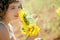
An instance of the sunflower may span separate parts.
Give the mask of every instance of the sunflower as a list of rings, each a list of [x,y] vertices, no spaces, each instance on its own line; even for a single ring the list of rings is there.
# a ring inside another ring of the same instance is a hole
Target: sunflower
[[[19,19],[23,22],[21,23],[21,27],[20,31],[27,36],[36,36],[38,34],[39,30],[40,30],[38,26],[37,26],[31,21],[28,20],[31,19],[29,20],[33,19],[29,17],[27,19],[27,14],[24,13],[23,9],[19,9],[18,13],[19,17]],[[31,22],[31,23],[30,24],[30,22]]]
[[[57,14],[60,18],[60,6],[56,11]]]
[[[40,29],[39,28],[39,27],[33,24],[30,24],[29,27],[29,31],[28,29],[29,33],[29,36],[36,36],[38,33]]]
[[[39,27],[33,24],[29,25],[28,24],[25,28],[24,24],[21,29],[21,32],[26,35],[29,36],[36,36],[38,33],[40,29],[39,28]]]

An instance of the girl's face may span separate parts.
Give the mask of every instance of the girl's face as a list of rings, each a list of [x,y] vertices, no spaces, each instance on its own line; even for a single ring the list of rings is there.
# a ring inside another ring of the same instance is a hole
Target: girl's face
[[[9,6],[6,12],[5,19],[9,20],[9,21],[18,19],[18,12],[17,14],[19,7],[20,9],[20,3],[19,2],[16,2],[9,4]]]

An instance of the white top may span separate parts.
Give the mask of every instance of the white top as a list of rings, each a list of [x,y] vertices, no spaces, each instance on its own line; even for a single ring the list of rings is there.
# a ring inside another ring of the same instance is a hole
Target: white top
[[[8,27],[9,25],[9,30],[10,38],[14,37],[14,40],[16,40],[13,30],[13,28],[11,24],[9,22]]]

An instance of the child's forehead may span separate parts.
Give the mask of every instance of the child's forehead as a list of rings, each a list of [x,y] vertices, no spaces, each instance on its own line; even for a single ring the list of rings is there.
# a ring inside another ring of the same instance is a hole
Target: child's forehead
[[[14,0],[14,1],[10,3],[10,5],[19,4],[21,4],[21,0]]]
[[[8,4],[17,3],[21,2],[21,0],[13,0],[8,2],[10,3]]]
[[[9,3],[9,7],[16,6],[14,7],[20,6],[21,3],[19,2],[14,2],[10,4]]]
[[[20,2],[22,0],[15,0],[15,2]]]
[[[21,2],[21,0],[17,0],[14,2]]]
[[[15,0],[18,1],[22,1],[20,0]]]
[[[10,4],[8,5],[10,6],[16,6],[20,5],[20,2],[14,2]]]

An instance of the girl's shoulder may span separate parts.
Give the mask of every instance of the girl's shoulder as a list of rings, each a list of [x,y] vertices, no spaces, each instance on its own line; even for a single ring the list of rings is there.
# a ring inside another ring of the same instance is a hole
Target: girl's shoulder
[[[0,23],[0,29],[2,32],[7,31],[7,29],[3,22],[1,20]]]
[[[9,40],[9,35],[8,31],[3,22],[0,21],[0,39]]]

